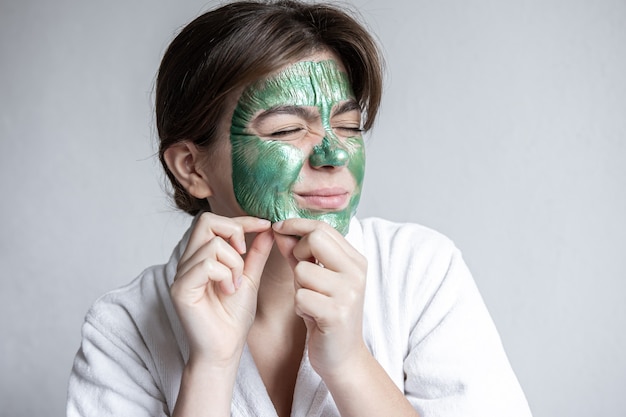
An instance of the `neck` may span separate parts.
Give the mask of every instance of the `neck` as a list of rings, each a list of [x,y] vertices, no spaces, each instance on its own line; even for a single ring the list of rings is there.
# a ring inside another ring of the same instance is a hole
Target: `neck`
[[[262,319],[268,318],[275,320],[279,317],[287,318],[291,316],[297,317],[294,312],[294,301],[295,291],[293,274],[292,270],[287,261],[281,254],[276,246],[274,246],[267,261],[261,278],[258,296],[257,313],[257,319]]]

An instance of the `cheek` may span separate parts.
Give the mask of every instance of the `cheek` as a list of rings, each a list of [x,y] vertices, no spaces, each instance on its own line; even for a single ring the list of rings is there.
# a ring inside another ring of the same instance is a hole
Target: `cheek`
[[[303,154],[298,148],[279,142],[264,141],[255,137],[233,145],[233,182],[252,182],[263,186],[266,190],[287,191],[297,179],[304,161]]]
[[[365,170],[365,146],[362,138],[349,138],[346,143],[350,157],[349,156],[348,168],[354,177],[357,185],[360,185],[363,181]]]
[[[277,220],[293,210],[291,191],[293,185],[298,179],[304,160],[302,152],[296,147],[280,142],[263,141],[253,136],[234,138],[232,145],[233,169],[232,175],[234,192],[238,202],[248,214],[273,220]]]

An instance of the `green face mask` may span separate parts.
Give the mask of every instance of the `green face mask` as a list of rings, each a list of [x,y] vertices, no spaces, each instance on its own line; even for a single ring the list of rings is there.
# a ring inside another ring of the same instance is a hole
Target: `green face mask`
[[[267,219],[273,222],[298,217],[325,221],[344,235],[348,232],[350,219],[355,213],[360,197],[364,174],[365,156],[363,140],[359,132],[353,132],[342,139],[338,138],[331,126],[331,113],[334,107],[349,100],[355,100],[346,74],[340,71],[334,60],[318,62],[298,62],[276,75],[252,85],[245,90],[239,100],[232,119],[231,131],[233,184],[235,197],[244,211],[250,215]],[[294,198],[293,187],[299,180],[300,171],[308,158],[311,167],[334,166],[346,166],[355,178],[356,187],[347,207],[339,211],[314,211],[300,208]],[[319,144],[315,145],[310,155],[305,155],[302,150],[287,140],[262,139],[249,131],[250,124],[259,112],[294,106],[318,108],[324,130],[324,137]]]

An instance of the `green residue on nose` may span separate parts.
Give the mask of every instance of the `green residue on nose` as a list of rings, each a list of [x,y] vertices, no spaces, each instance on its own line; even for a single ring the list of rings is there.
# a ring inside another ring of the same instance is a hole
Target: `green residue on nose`
[[[347,164],[350,156],[347,151],[338,146],[331,146],[328,138],[324,137],[321,144],[314,146],[312,153],[309,158],[309,161],[312,167],[335,166],[343,166]]]
[[[250,215],[268,219],[273,222],[296,217],[315,219],[325,221],[345,235],[348,231],[350,219],[355,213],[360,197],[364,171],[365,155],[363,141],[360,135],[339,141],[333,132],[330,123],[332,107],[339,103],[354,98],[347,75],[339,69],[334,60],[315,62],[298,62],[275,75],[254,84],[244,90],[233,114],[231,129],[232,161],[232,176],[235,197],[244,211]],[[281,106],[313,106],[318,108],[326,134],[321,144],[315,146],[311,155],[306,155],[295,145],[277,140],[264,140],[251,133],[248,128],[255,115],[262,111]],[[355,178],[356,187],[347,207],[341,211],[331,212],[320,212],[300,208],[294,199],[292,188],[299,180],[299,175],[307,157],[312,167],[331,166],[346,166]]]

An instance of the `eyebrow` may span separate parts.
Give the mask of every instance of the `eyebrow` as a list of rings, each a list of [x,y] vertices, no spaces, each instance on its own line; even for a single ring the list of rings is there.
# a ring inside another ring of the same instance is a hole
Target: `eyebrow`
[[[286,114],[295,115],[305,119],[312,119],[318,117],[312,110],[299,106],[287,105],[285,106],[276,106],[269,109],[263,111],[254,118],[255,122],[260,122],[266,118],[278,114]]]
[[[261,112],[261,113],[254,117],[254,122],[257,123],[261,122],[265,119],[274,115],[281,114],[295,115],[304,119],[310,120],[318,118],[319,116],[316,112],[311,109],[305,107],[292,105],[284,105],[280,106],[275,106]],[[334,108],[332,112],[331,117],[350,112],[355,110],[361,112],[361,108],[355,100],[351,99]]]
[[[351,99],[336,107],[332,112],[331,117],[334,116],[353,111],[357,111],[361,112],[361,108],[357,101],[353,99]]]
[[[314,111],[305,107],[299,106],[275,106],[263,111],[256,116],[254,120],[260,121],[276,114],[292,114],[307,119],[313,119],[319,116]],[[336,116],[340,114],[347,113],[355,110],[361,112],[361,106],[354,100],[349,100],[342,103],[333,109],[331,116]]]

